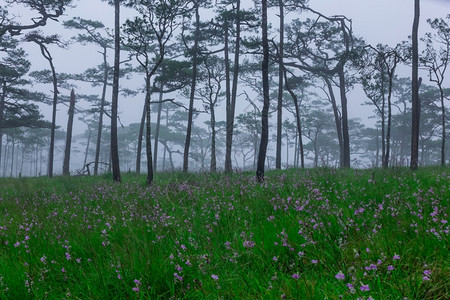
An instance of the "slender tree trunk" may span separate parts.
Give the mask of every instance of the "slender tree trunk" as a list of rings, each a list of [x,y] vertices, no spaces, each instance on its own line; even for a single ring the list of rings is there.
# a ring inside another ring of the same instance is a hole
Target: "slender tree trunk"
[[[48,57],[47,58],[49,62],[51,68],[53,81],[53,94],[52,117],[51,131],[50,144],[49,152],[48,171],[48,177],[53,177],[53,172],[54,152],[55,137],[56,123],[57,103],[58,99],[58,93],[59,93],[57,85],[57,78],[55,69],[53,63],[52,58],[48,52],[47,50]]]
[[[113,176],[113,182],[121,182],[121,178],[119,160],[118,142],[117,129],[118,107],[119,85],[119,78],[120,56],[120,0],[114,0],[115,10],[115,28],[114,33],[115,47],[114,68],[113,85],[113,89],[111,107],[112,108],[111,115],[111,160]]]
[[[155,131],[154,144],[154,157],[153,168],[156,173],[157,167],[158,149],[159,141],[159,137],[161,118],[162,109],[163,91],[164,84],[161,80],[160,86],[159,99],[157,115],[157,119]]]
[[[83,166],[86,166],[87,162],[88,154],[90,143],[92,132],[92,131],[88,126],[89,135],[88,133],[88,138],[85,151],[84,162]]]
[[[211,172],[215,172],[217,171],[216,160],[216,141],[215,116],[215,112],[214,105],[213,107],[210,103],[211,107],[211,115],[210,117],[212,134],[211,132],[211,155],[210,170]]]
[[[144,105],[141,118],[138,136],[137,150],[136,159],[136,173],[140,175],[141,164],[142,150],[143,136],[145,124],[147,105],[146,101],[144,99]]]
[[[239,70],[240,48],[240,42],[241,38],[240,35],[241,31],[240,24],[240,8],[241,0],[236,0],[236,28],[235,51],[234,58],[233,77],[233,81],[229,109],[227,112],[226,142],[225,168],[225,172],[232,172],[232,164],[231,157],[232,147],[232,143],[234,128],[234,119],[236,102],[237,94],[237,90]]]
[[[147,73],[146,84],[146,97],[145,101],[146,115],[146,144],[147,166],[147,176],[146,183],[150,185],[153,181],[153,171],[152,160],[151,137],[151,108],[150,110],[151,86],[150,77]]]
[[[186,138],[184,150],[183,165],[183,172],[187,172],[188,170],[189,156],[189,152],[191,137],[193,118],[194,103],[196,83],[197,79],[198,49],[199,38],[200,32],[200,21],[199,8],[199,4],[197,3],[195,8],[196,22],[195,34],[194,38],[193,59],[193,65],[192,80],[191,85],[189,107],[188,118]]]
[[[5,103],[6,93],[6,81],[3,81],[1,85],[2,87],[2,93],[0,99],[0,172],[2,167],[1,161],[2,155],[3,132],[3,119]]]
[[[384,162],[386,169],[389,165],[391,146],[391,137],[392,117],[392,101],[393,77],[393,73],[395,69],[395,66],[391,74],[389,74],[389,78],[388,97],[388,114],[387,118],[388,118],[387,123],[386,142],[385,164]]]
[[[349,136],[348,119],[347,104],[347,100],[345,88],[345,77],[343,67],[338,71],[339,75],[340,95],[341,99],[342,119],[343,141],[344,155],[344,159],[343,168],[350,168],[350,145]]]
[[[103,77],[103,86],[102,91],[100,111],[99,116],[99,120],[97,132],[96,151],[95,155],[94,170],[94,175],[98,175],[98,169],[100,153],[101,145],[101,139],[103,128],[103,120],[106,98],[106,93],[108,81],[108,66],[107,61],[106,48],[104,48],[103,57],[103,66],[104,70]]]
[[[337,105],[336,99],[330,79],[326,77],[323,78],[327,86],[332,106],[334,117],[336,129],[338,140],[340,156],[340,167],[342,168],[344,165],[344,146],[342,134],[342,128],[341,124],[342,124]]]
[[[418,166],[419,135],[420,119],[420,106],[419,91],[418,64],[419,55],[418,50],[418,33],[420,13],[420,0],[414,0],[414,17],[412,33],[412,126],[411,149],[411,153],[410,170],[417,170]]]
[[[283,83],[284,67],[283,63],[284,49],[284,7],[283,0],[279,0],[278,3],[279,8],[280,28],[279,30],[280,34],[279,41],[279,73],[278,92],[277,115],[277,134],[276,157],[276,164],[275,169],[281,169],[281,159],[282,137],[282,119],[283,97]]]
[[[262,112],[262,121],[261,138],[260,147],[258,155],[258,159],[256,175],[258,181],[263,183],[264,179],[264,173],[266,154],[267,150],[269,129],[268,118],[268,113],[270,101],[269,94],[269,76],[268,72],[269,62],[269,55],[268,32],[267,7],[267,0],[262,0],[262,41],[263,53],[262,72],[263,94],[264,98],[264,102]]]
[[[15,140],[13,136],[12,140],[11,155],[11,160],[10,173],[10,177],[13,177],[14,158],[15,150]]]
[[[381,134],[382,138],[381,142],[382,160],[382,167],[384,168],[388,167],[385,165],[386,157],[386,130],[385,111],[385,102],[384,87],[383,80],[381,80],[382,82],[382,87],[383,93],[382,97],[381,116]]]
[[[298,136],[298,141],[300,148],[301,169],[302,168],[304,168],[304,153],[302,135],[302,130],[301,121],[300,110],[297,96],[290,86],[287,79],[287,72],[285,68],[284,70],[285,84],[286,88],[293,99],[296,113],[296,120]]]
[[[71,92],[70,100],[69,113],[68,111],[69,117],[67,127],[66,143],[65,148],[63,167],[63,175],[70,175],[70,154],[72,139],[73,122],[75,110],[75,94],[73,88]]]
[[[439,84],[440,95],[441,107],[441,122],[442,130],[441,139],[442,137],[441,146],[441,165],[445,167],[446,161],[445,155],[446,135],[446,116],[444,98],[444,92],[441,84]],[[1,136],[0,138],[0,143],[1,141]]]

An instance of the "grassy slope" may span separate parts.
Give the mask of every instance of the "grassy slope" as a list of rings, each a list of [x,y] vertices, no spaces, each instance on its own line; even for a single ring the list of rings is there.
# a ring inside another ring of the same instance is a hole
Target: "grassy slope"
[[[150,189],[143,184],[144,178],[126,174],[121,185],[113,185],[107,176],[99,177],[0,179],[0,296],[9,299],[44,298],[154,298],[159,297],[214,298],[300,298],[323,299],[353,298],[398,299],[445,299],[450,293],[447,280],[450,276],[448,211],[450,192],[450,169],[432,168],[412,173],[406,169],[374,170],[319,170],[268,172],[265,185],[256,184],[253,174],[235,174],[228,176],[213,174],[158,174],[156,183]]]

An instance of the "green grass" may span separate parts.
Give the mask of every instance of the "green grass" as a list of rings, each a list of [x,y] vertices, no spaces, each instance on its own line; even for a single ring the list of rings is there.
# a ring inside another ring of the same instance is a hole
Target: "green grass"
[[[114,299],[179,298],[290,299],[369,299],[448,299],[450,292],[449,232],[448,219],[450,192],[450,173],[448,168],[424,168],[414,173],[402,168],[385,170],[337,170],[331,169],[274,171],[266,173],[266,182],[258,185],[252,173],[237,173],[229,175],[196,173],[192,174],[174,173],[157,174],[154,186],[146,187],[144,175],[123,174],[123,184],[112,184],[110,176],[0,179],[0,299]],[[340,280],[334,276],[343,273],[345,278]]]

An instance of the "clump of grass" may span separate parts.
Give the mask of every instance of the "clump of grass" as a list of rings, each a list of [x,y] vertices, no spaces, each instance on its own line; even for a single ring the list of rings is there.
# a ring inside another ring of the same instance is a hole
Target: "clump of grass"
[[[366,299],[387,297],[417,299],[443,299],[449,295],[448,224],[448,201],[450,197],[449,169],[431,168],[412,173],[407,169],[384,170],[292,170],[269,172],[265,183],[259,184],[251,173],[236,173],[229,175],[207,174],[164,174],[150,187],[143,185],[145,177],[125,173],[122,185],[112,184],[107,177],[76,177],[4,179],[0,180],[0,294],[9,299],[54,298],[219,298],[361,298]]]

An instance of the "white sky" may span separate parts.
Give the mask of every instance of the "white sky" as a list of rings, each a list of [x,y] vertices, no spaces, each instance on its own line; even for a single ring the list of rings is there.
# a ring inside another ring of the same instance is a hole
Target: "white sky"
[[[309,3],[311,7],[327,15],[345,15],[353,21],[354,34],[363,37],[371,44],[384,43],[392,46],[408,38],[411,33],[413,14],[413,0],[310,0]],[[57,72],[78,73],[101,62],[101,57],[96,48],[76,45],[72,45],[69,50],[51,49]],[[65,17],[61,21],[77,16],[87,19],[100,20],[109,28],[113,28],[113,9],[103,1],[97,0],[79,0],[75,2],[76,7],[67,9]],[[450,11],[450,0],[421,0],[420,37],[428,30],[426,18],[445,17]],[[140,95],[134,99],[121,99],[119,105],[122,123],[126,124],[139,122],[142,109],[143,96]],[[364,119],[373,114],[373,107],[359,105],[364,101],[364,93],[357,89],[349,94],[349,114],[350,118],[360,117]],[[42,58],[36,45],[27,45],[26,48],[29,52],[33,70],[48,68],[48,62]],[[49,23],[43,30],[48,34],[59,33],[67,40],[77,31],[64,31],[61,25]],[[60,105],[57,117],[57,123],[65,129],[67,120],[66,107]],[[74,130],[78,133],[84,131],[84,126],[77,119]],[[144,82],[137,75],[133,80],[133,87],[139,86]],[[102,92],[99,87],[88,91],[81,91],[85,94]],[[123,8],[121,22],[125,21],[126,16],[131,13]],[[51,94],[51,86],[44,86],[38,89]],[[274,15],[271,19],[275,28],[278,20]],[[409,76],[409,70],[403,68],[404,76]],[[46,116],[50,116],[50,109],[44,111]],[[222,120],[226,117],[219,114],[218,119]],[[112,65],[113,55],[111,51],[110,60]],[[27,16],[20,11],[14,13]],[[447,79],[447,87],[450,81]]]

